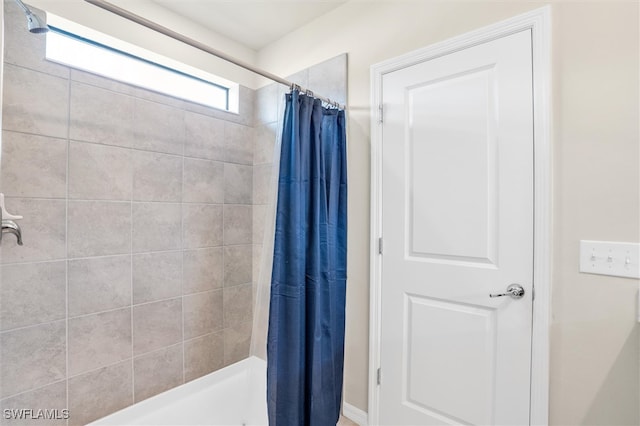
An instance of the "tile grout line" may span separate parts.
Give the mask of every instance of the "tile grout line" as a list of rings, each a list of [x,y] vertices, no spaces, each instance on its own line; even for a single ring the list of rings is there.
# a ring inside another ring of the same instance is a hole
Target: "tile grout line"
[[[128,358],[121,359],[117,361],[111,362],[108,364],[82,371],[71,376],[70,379],[74,379],[83,376],[94,373],[100,370],[109,369],[119,364],[124,364],[130,361],[132,359]],[[146,353],[142,355],[145,355],[154,351]],[[160,349],[165,349],[164,347]]]
[[[257,138],[256,130],[254,130],[251,135],[252,139],[251,143],[252,151],[252,167],[251,171],[252,175],[251,182],[251,191],[250,226],[250,230],[249,235],[251,244],[250,257],[250,270],[251,274],[250,281],[250,301],[249,305],[250,313],[250,327],[248,351],[242,355],[246,357],[251,356],[251,345],[253,334],[253,318],[255,314],[255,308],[254,285],[255,280],[254,273],[254,266],[256,262],[256,253],[253,236],[254,232],[254,222],[253,220],[255,208],[254,206],[256,197],[256,167],[255,162]]]
[[[68,381],[67,377],[60,379],[53,382],[27,389],[14,394],[8,395],[0,399],[0,402],[3,402],[13,398],[19,397],[32,392],[41,390],[47,387],[56,385]]]
[[[133,170],[133,148],[128,148],[130,149],[132,165],[131,178],[130,219],[130,300],[130,322],[131,344],[131,403],[135,404],[135,374],[134,351],[134,294],[133,259],[134,255],[133,246],[133,241],[134,237],[133,232],[134,223],[133,212],[134,184],[135,178],[135,174]],[[137,105],[134,97],[133,108],[134,122],[137,114]]]
[[[129,97],[179,110],[234,123],[239,125],[250,126],[241,122],[240,113],[235,112],[212,106],[208,106],[167,94],[160,93],[118,80],[100,76],[99,77],[109,81],[132,89],[128,91],[107,87],[95,82],[89,82],[85,80],[78,79],[70,73],[69,76],[70,80],[76,83],[106,91],[115,94]],[[207,113],[190,110],[189,107],[203,109],[208,112],[213,112],[230,117],[224,118],[215,117]],[[12,65],[30,70],[55,76],[55,75],[42,71],[19,65],[12,64]],[[160,96],[167,99],[145,97],[139,95],[142,93],[150,93],[156,96]],[[71,71],[78,71],[95,76],[93,73],[71,67]],[[231,120],[227,120],[227,118],[232,118]]]
[[[223,182],[222,187],[223,188],[222,195],[223,204],[222,209],[222,286],[222,319],[221,323],[222,357],[221,364],[223,367],[226,363],[226,344],[224,336],[225,316],[224,290],[226,282],[225,272],[226,273],[225,261],[226,257],[225,224],[226,224],[225,217],[225,209],[227,198],[227,177],[228,169],[226,161],[228,152],[225,148],[227,144],[227,123],[225,122],[223,126],[223,141],[222,139],[223,154],[225,162],[223,168],[223,174],[222,178]]]
[[[70,166],[70,143],[71,111],[71,106],[72,98],[70,73],[69,71],[68,84],[67,123],[67,134],[66,143],[67,147],[66,158],[65,201],[65,288],[65,349],[66,355],[65,363],[66,407],[69,411],[70,404],[69,393],[69,306],[69,250],[68,246],[69,222],[69,184],[70,178],[69,174]],[[69,419],[66,419],[66,424],[69,425]]]
[[[97,259],[103,259],[115,257],[122,257],[129,256],[131,253],[115,253],[113,254],[101,255],[74,257],[70,258],[64,257],[52,259],[48,259],[29,261],[11,262],[3,263],[2,266],[8,266],[32,264],[39,264],[60,262],[69,260],[70,261],[92,260]],[[160,250],[154,251],[134,252],[132,256],[140,256],[161,254],[174,253],[178,253],[182,251],[200,251],[223,248],[223,245],[219,245],[215,246],[207,246],[188,248],[183,250],[178,248],[174,249]],[[233,244],[227,246],[229,247],[240,247],[252,245],[251,243],[244,243],[242,244]]]
[[[63,317],[49,321],[41,322],[0,331],[0,335],[17,332],[41,326],[68,320],[74,320],[98,315],[107,314],[131,308],[131,305],[124,305],[115,308],[66,317]],[[243,282],[245,283],[235,284],[225,287],[214,288],[195,292],[184,295],[184,297],[188,297],[207,294],[224,290],[225,288],[230,289],[249,285],[252,282]],[[183,296],[178,294],[170,297],[153,300],[136,304],[132,307],[137,307],[177,300]]]
[[[257,165],[251,163],[232,161],[226,161],[225,159],[200,157],[189,155],[183,155],[179,153],[175,153],[135,147],[111,144],[103,142],[86,140],[76,138],[66,137],[62,137],[50,135],[46,135],[18,130],[12,129],[3,129],[5,132],[40,138],[52,139],[57,140],[62,140],[75,143],[85,144],[116,149],[129,150],[132,152],[156,154],[166,156],[190,160],[220,163],[226,163],[238,166],[252,167]],[[265,164],[257,164],[258,166]]]
[[[182,256],[181,257],[181,306],[182,334],[181,339],[182,351],[182,384],[184,384],[186,380],[186,356],[185,333],[185,318],[184,301],[185,297],[184,292],[184,255],[185,251],[184,222],[184,203],[185,181],[185,168],[186,122],[186,114],[183,115],[184,125],[183,129],[182,160],[181,191],[180,197],[181,201],[180,208],[181,232],[180,236]]]
[[[89,198],[46,197],[8,195],[4,194],[6,199],[40,201],[63,201],[68,200],[72,202],[85,203],[96,202],[116,204],[123,204],[127,203],[138,204],[157,204],[178,205],[182,204],[196,206],[222,206],[224,205],[242,207],[250,207],[254,205],[250,203],[241,203],[237,202],[233,203],[215,202],[204,202],[198,201],[194,202],[184,201],[173,201],[151,200],[136,200]],[[256,204],[259,205],[267,205],[265,204]]]

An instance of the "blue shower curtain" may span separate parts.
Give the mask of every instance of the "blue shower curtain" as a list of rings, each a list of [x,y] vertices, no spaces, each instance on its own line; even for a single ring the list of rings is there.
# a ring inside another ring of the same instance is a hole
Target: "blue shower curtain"
[[[344,111],[324,108],[319,100],[293,91],[287,95],[281,153],[272,280],[271,288],[267,353],[267,389],[269,424],[273,426],[335,426],[339,416],[342,394],[345,309],[347,208],[346,139]]]

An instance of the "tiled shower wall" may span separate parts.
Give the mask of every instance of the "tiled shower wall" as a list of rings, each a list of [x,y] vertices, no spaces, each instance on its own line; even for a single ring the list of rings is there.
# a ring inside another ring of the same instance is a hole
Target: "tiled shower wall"
[[[70,424],[85,423],[248,356],[252,322],[253,166],[254,160],[253,91],[241,88],[240,115],[224,113],[44,61],[45,37],[27,33],[23,14],[12,1],[5,2],[5,47],[1,185],[10,212],[25,216],[21,222],[25,246],[17,246],[13,236],[5,235],[1,246],[0,303],[0,408],[70,408]]]

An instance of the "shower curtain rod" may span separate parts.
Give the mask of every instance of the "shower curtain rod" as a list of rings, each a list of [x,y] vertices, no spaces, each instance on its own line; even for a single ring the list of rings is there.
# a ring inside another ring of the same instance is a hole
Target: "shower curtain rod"
[[[83,0],[88,3],[92,4],[117,15],[191,46],[229,62],[274,81],[287,86],[293,89],[297,89],[326,103],[334,106],[340,109],[346,109],[343,105],[324,97],[314,94],[311,90],[305,89],[298,85],[283,78],[269,72],[253,66],[248,63],[233,57],[219,50],[213,48],[198,41],[185,36],[145,18],[130,12],[118,6],[103,0]]]

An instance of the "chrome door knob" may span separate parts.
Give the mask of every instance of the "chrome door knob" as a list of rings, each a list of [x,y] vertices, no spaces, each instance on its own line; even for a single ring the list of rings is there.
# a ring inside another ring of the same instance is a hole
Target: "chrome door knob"
[[[517,284],[512,284],[507,287],[506,292],[501,294],[490,294],[489,297],[494,298],[500,297],[509,296],[514,299],[521,299],[525,294],[525,290],[521,285]]]

